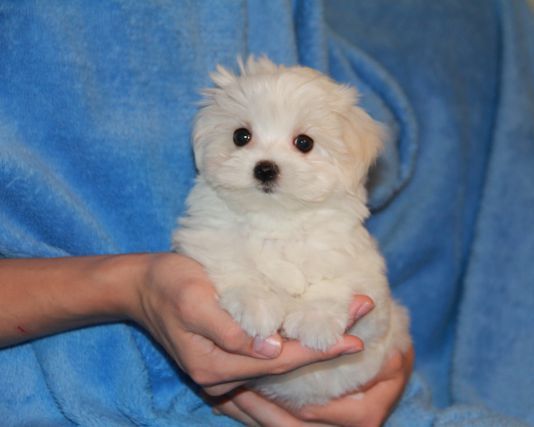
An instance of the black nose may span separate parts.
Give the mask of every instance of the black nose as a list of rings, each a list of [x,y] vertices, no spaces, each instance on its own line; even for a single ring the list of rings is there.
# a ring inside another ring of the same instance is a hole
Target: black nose
[[[254,168],[254,177],[263,183],[273,182],[277,177],[279,173],[279,169],[275,162],[268,161],[259,161]]]

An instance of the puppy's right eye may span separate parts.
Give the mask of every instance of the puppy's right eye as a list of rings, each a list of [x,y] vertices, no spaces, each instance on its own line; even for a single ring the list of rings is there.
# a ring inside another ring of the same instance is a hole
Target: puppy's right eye
[[[251,134],[249,130],[245,128],[240,128],[236,130],[235,129],[233,136],[233,140],[235,145],[239,147],[241,147],[249,143],[251,139]]]

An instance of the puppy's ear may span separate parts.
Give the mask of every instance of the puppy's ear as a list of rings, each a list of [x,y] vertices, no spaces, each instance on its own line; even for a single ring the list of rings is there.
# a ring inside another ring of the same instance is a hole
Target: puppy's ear
[[[217,87],[223,88],[231,84],[237,80],[237,76],[222,66],[217,64],[216,68],[216,72],[210,73],[210,77]]]
[[[349,157],[347,164],[350,186],[353,191],[364,185],[369,169],[374,163],[383,147],[387,132],[381,125],[369,116],[365,111],[358,107],[353,106],[346,112],[342,114],[344,126],[343,131],[343,138],[347,146]]]

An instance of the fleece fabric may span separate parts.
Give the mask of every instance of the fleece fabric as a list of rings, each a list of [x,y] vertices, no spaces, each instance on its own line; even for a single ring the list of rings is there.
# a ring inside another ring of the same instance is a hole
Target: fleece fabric
[[[235,70],[237,55],[264,54],[280,64],[307,64],[359,89],[363,106],[390,129],[390,139],[369,180],[370,200],[374,213],[368,224],[386,257],[390,282],[396,297],[410,309],[417,357],[416,370],[400,402],[388,422],[388,426],[517,426],[534,424],[534,146],[534,18],[526,3],[519,0],[454,0],[430,2],[423,0],[326,1],[312,0],[115,1],[0,1],[0,253],[2,257],[45,257],[169,250],[171,234],[195,175],[189,136],[200,89],[210,85],[209,74],[219,63]],[[188,380],[144,332],[131,324],[111,324],[77,330],[0,350],[0,413],[2,425],[107,426],[236,426],[232,419],[213,415]]]

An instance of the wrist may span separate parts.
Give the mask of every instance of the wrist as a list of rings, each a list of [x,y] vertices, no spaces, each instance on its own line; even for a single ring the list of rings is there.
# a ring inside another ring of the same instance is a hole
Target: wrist
[[[124,255],[107,256],[98,261],[92,273],[93,281],[101,288],[97,293],[101,299],[95,303],[102,311],[99,315],[110,320],[132,320],[139,321],[138,317],[141,295],[149,273],[151,264],[153,259],[156,255],[150,254],[128,254]]]

